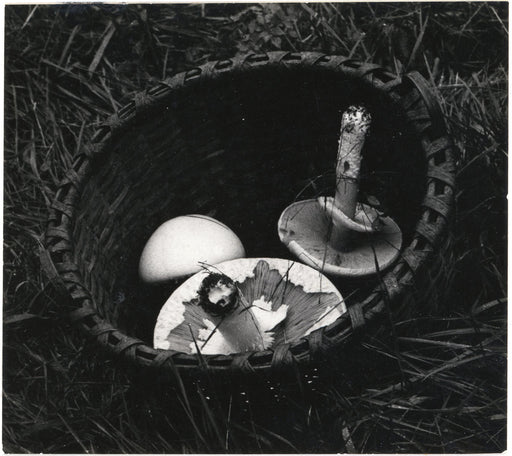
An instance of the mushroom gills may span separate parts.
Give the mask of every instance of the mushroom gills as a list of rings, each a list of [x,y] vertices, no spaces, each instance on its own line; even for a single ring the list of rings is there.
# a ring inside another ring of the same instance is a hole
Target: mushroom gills
[[[318,328],[332,322],[347,310],[342,296],[330,281],[318,271],[298,262],[274,258],[249,258],[227,261],[193,275],[175,290],[163,306],[157,319],[154,335],[154,348],[170,349],[187,353],[224,354],[264,350],[280,344],[296,341]]]

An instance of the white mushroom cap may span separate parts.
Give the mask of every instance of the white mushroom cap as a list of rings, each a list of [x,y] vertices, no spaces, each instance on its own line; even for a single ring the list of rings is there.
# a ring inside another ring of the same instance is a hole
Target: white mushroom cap
[[[210,217],[193,214],[177,217],[169,220],[158,227],[146,244],[142,253],[139,264],[139,276],[145,283],[159,283],[196,273],[201,269],[203,264],[213,264],[245,256],[245,250],[240,240],[233,231],[224,224]]]

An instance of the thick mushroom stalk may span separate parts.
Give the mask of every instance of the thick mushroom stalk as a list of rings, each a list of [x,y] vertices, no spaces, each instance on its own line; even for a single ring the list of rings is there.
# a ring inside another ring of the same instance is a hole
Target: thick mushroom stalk
[[[359,186],[359,179],[362,156],[361,152],[370,127],[371,115],[364,107],[352,107],[346,110],[342,116],[336,168],[336,190],[334,200],[334,207],[343,213],[348,219],[353,220],[355,215]],[[337,218],[333,217],[333,227],[330,239],[330,244],[342,251],[350,248],[350,232],[353,230]]]
[[[278,222],[278,232],[281,240],[293,254],[305,263],[331,275],[356,277],[371,275],[388,267],[399,255],[402,240],[401,231],[393,220],[380,214],[372,207],[357,202],[363,146],[370,127],[371,117],[368,111],[362,107],[350,106],[342,117],[336,167],[336,187],[334,197],[323,197],[293,203],[284,210]]]

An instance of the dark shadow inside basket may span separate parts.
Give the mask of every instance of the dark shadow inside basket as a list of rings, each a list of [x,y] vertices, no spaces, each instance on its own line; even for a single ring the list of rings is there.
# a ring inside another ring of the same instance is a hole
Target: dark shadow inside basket
[[[418,141],[407,126],[401,108],[366,82],[349,78],[328,70],[286,69],[279,71],[262,68],[236,74],[229,73],[176,90],[140,115],[126,127],[122,126],[112,141],[112,146],[101,158],[95,159],[77,209],[74,231],[76,261],[101,315],[118,328],[151,344],[154,325],[159,311],[178,282],[159,287],[148,287],[139,282],[137,275],[139,256],[150,235],[164,221],[180,215],[195,213],[212,216],[226,224],[240,237],[249,257],[269,257],[292,258],[287,249],[279,242],[276,223],[283,209],[293,201],[334,193],[334,173],[341,114],[351,104],[365,104],[373,116],[371,134],[365,145],[361,181],[361,196],[374,195],[402,229],[406,247],[421,210],[420,204],[425,191],[425,161]],[[342,294],[370,292],[373,284],[366,280],[361,282],[335,281]]]

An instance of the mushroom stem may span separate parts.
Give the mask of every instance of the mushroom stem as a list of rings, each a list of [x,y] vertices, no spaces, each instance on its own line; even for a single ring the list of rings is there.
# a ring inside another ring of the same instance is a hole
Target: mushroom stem
[[[354,219],[356,208],[359,185],[359,179],[361,160],[361,151],[370,126],[371,118],[370,113],[362,106],[350,106],[343,114],[342,118],[336,168],[336,190],[334,200],[334,206],[340,210],[350,219]],[[341,251],[345,251],[349,249],[351,229],[333,221],[332,231],[329,239],[331,246]]]

